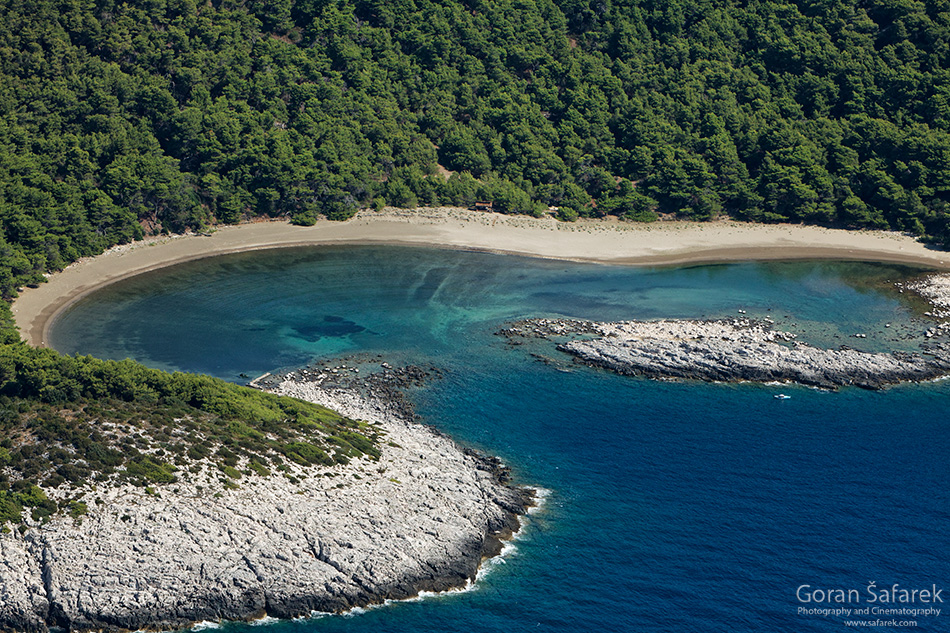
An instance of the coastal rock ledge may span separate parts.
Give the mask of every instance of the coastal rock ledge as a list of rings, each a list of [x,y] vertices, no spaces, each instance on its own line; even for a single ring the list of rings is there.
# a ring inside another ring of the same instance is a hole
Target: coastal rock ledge
[[[64,516],[20,532],[0,533],[0,630],[46,631],[51,627],[75,630],[177,629],[201,621],[254,619],[267,615],[282,618],[330,612],[464,586],[474,579],[482,559],[499,553],[502,541],[519,528],[518,518],[532,502],[531,492],[504,484],[505,470],[497,461],[463,449],[435,431],[397,416],[385,403],[369,401],[346,391],[323,390],[312,384],[283,383],[275,390],[333,407],[351,418],[366,420],[385,432],[380,460],[361,458],[335,468],[294,470],[290,476],[244,476],[239,487],[223,486],[217,475],[181,477],[181,481],[149,491],[132,486],[90,492],[89,514],[78,521]]]
[[[768,322],[746,319],[724,320],[681,320],[598,322],[563,319],[529,319],[514,324],[499,332],[513,342],[520,338],[542,338],[558,340],[557,348],[587,365],[603,367],[619,373],[657,379],[690,379],[720,382],[792,382],[829,389],[848,385],[877,390],[900,382],[932,380],[950,373],[950,361],[947,357],[904,352],[868,353],[845,347],[837,350],[817,348],[794,340],[795,334],[773,330]]]

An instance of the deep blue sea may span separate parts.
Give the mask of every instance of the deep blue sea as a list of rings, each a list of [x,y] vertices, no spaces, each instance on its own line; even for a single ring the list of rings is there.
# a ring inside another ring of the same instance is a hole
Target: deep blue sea
[[[897,387],[877,393],[852,388],[833,393],[786,385],[676,383],[641,380],[575,366],[545,343],[510,348],[494,333],[509,320],[534,316],[631,319],[767,316],[811,343],[873,350],[913,349],[926,327],[921,307],[892,286],[918,271],[893,265],[823,262],[743,263],[677,268],[607,267],[462,251],[391,247],[344,247],[281,250],[220,257],[181,265],[120,282],[83,300],[60,319],[52,331],[53,346],[63,352],[136,359],[150,366],[207,373],[237,382],[274,370],[361,353],[380,354],[391,363],[433,364],[445,370],[444,377],[412,393],[419,415],[460,442],[499,456],[513,469],[517,482],[550,490],[543,508],[529,518],[512,551],[489,569],[471,591],[375,608],[356,614],[267,624],[268,633],[603,631],[686,632],[841,631],[847,621],[915,620],[919,631],[950,631],[950,381]],[[942,602],[881,603],[880,589],[948,589]],[[850,603],[802,602],[817,589],[851,592]],[[881,608],[941,608],[941,615],[874,615]],[[826,615],[801,609],[868,608],[868,614]],[[247,633],[251,625],[228,624],[228,633]],[[909,627],[877,625],[876,630],[905,631]]]

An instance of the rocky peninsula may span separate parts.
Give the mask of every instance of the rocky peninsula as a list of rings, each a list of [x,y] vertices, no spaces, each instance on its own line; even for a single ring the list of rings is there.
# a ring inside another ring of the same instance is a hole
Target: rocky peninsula
[[[44,524],[32,524],[0,534],[0,629],[45,632],[51,627],[75,630],[177,629],[204,620],[307,616],[313,612],[336,612],[428,592],[463,587],[473,580],[483,559],[499,554],[501,543],[519,528],[519,518],[533,502],[530,491],[508,486],[506,469],[495,460],[461,448],[445,436],[408,418],[386,401],[309,380],[283,380],[271,390],[331,407],[349,417],[370,422],[382,435],[380,458],[363,457],[330,467],[297,467],[269,476],[250,475],[227,485],[213,468],[193,468],[173,484],[151,488],[128,485],[88,491],[89,513],[79,518],[57,515]]]
[[[544,338],[558,341],[557,349],[571,355],[579,362],[592,366],[603,367],[619,373],[657,379],[689,379],[720,382],[792,382],[828,389],[851,385],[875,390],[899,382],[931,380],[950,373],[950,360],[947,356],[900,352],[888,353],[867,353],[843,346],[839,349],[821,349],[795,340],[794,334],[774,330],[769,322],[743,318],[726,320],[676,320],[601,322],[560,319],[530,319],[516,323],[499,332],[515,343],[521,338]]]

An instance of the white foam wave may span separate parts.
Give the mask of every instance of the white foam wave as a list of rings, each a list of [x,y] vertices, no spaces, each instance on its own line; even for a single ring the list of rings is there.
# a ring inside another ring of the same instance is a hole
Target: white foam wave
[[[383,603],[375,605],[369,605],[365,607],[355,607],[347,611],[342,614],[343,617],[353,617],[364,614],[371,609],[378,608],[385,605],[387,601]]]
[[[206,621],[199,622],[192,626],[190,630],[195,632],[202,631],[212,629],[217,629],[221,628],[220,622],[210,621]]]
[[[324,617],[334,615],[333,613],[312,610],[309,615],[305,616],[299,616],[292,618],[292,621],[297,622],[316,619],[320,619]],[[277,619],[278,623],[281,620]]]
[[[475,589],[475,583],[468,579],[463,587],[452,588],[442,592],[421,591],[416,597],[406,599],[405,602],[417,602],[433,598],[437,598],[443,596],[466,593]]]
[[[527,514],[530,515],[537,513],[545,506],[547,498],[551,495],[552,491],[541,487],[534,487],[533,490],[535,497],[535,505],[527,509]]]
[[[499,566],[507,564],[506,557],[510,556],[517,552],[517,548],[512,542],[506,542],[498,555],[489,559],[485,560],[479,568],[476,574],[476,583],[484,579],[490,573]]]

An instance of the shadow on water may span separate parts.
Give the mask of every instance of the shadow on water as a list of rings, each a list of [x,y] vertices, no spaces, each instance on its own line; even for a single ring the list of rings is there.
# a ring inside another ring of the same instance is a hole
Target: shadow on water
[[[325,337],[344,337],[355,334],[366,332],[366,328],[340,316],[326,315],[321,322],[292,326],[293,331],[297,333],[300,337],[311,342],[315,342]]]

